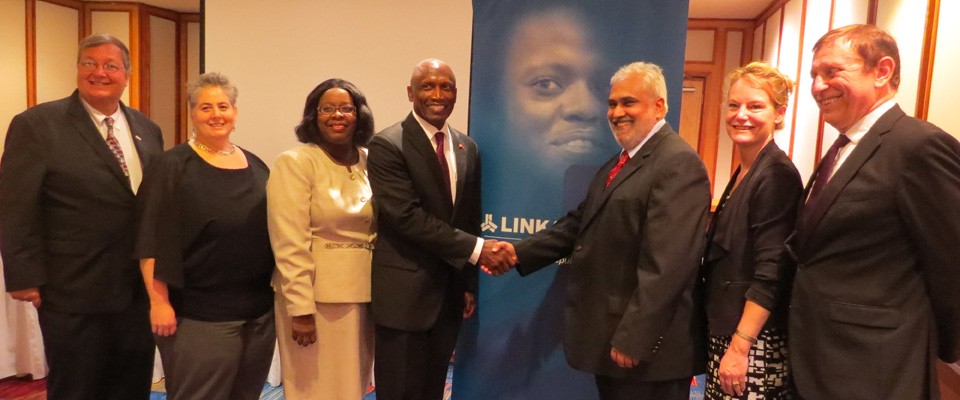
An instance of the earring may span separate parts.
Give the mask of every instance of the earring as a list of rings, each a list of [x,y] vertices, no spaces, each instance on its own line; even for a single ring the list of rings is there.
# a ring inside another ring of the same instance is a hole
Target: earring
[[[195,128],[191,128],[191,132],[189,136],[189,140],[195,141],[197,137],[196,131]]]

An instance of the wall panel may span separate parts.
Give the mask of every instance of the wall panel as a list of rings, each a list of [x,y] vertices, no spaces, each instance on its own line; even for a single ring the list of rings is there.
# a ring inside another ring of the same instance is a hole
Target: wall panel
[[[713,189],[714,199],[717,200],[722,194],[725,187],[729,181],[733,166],[736,162],[732,159],[733,153],[733,144],[726,132],[725,113],[723,98],[719,103],[720,108],[716,166]],[[724,71],[722,76],[725,86],[726,80],[726,76],[733,70],[740,66],[742,57],[743,37],[743,31],[727,31],[726,49],[724,59]],[[724,88],[724,92],[722,95],[725,99],[726,93],[726,88]]]
[[[181,86],[182,100],[180,105],[182,116],[181,124],[182,128],[180,141],[186,140],[193,127],[189,114],[186,98],[186,85],[197,80],[200,74],[200,22],[188,22],[183,24],[182,33],[185,37],[184,39],[185,45],[183,49],[185,54],[180,55],[183,57],[181,76],[185,79]]]
[[[960,138],[960,115],[957,111],[957,106],[960,102],[960,80],[956,78],[957,71],[960,71],[960,54],[957,50],[957,42],[956,38],[960,38],[960,24],[955,23],[960,16],[960,1],[940,1],[940,9],[936,48],[936,55],[934,61],[928,116],[928,120],[956,137]]]
[[[76,89],[76,65],[77,45],[79,41],[80,10],[37,0],[36,5],[36,83],[37,103],[59,99],[67,96]]]
[[[685,53],[685,61],[698,61],[709,62],[713,60],[714,43],[716,32],[715,30],[688,30],[687,33]]]
[[[27,106],[26,51],[26,24],[25,14],[26,10],[24,1],[0,1],[0,55],[0,85],[4,91],[0,99],[0,154],[3,153],[5,137],[10,122],[15,115],[25,110]]]
[[[777,11],[766,20],[766,28],[764,33],[763,46],[763,59],[772,65],[776,65],[779,57],[779,42],[781,22],[781,15],[782,11]]]
[[[862,24],[867,22],[870,1],[862,0],[835,0],[834,20],[833,27],[840,27],[851,24]]]
[[[918,86],[923,47],[924,29],[921,21],[925,21],[927,9],[927,1],[905,0],[878,0],[877,25],[886,30],[897,40],[900,53],[901,65],[901,81],[896,100],[907,115],[914,115],[916,110]]]
[[[795,81],[797,77],[797,66],[800,62],[801,26],[804,0],[791,0],[783,6],[783,21],[781,39],[779,50],[780,54],[778,68],[781,72]],[[792,107],[796,106],[792,98],[787,107],[792,111],[787,113],[784,119],[785,128],[775,133],[775,139],[778,145],[788,154],[792,154],[794,144],[793,117]]]
[[[149,88],[150,102],[150,118],[158,124],[163,132],[165,147],[169,148],[176,143],[177,127],[176,113],[178,104],[177,99],[177,43],[176,39],[177,23],[168,19],[150,16],[149,21],[149,54],[150,66],[149,70],[150,82]]]
[[[765,35],[765,25],[761,23],[755,28],[753,38],[752,55],[751,60],[761,60],[763,57],[763,42]]]
[[[130,26],[130,12],[124,11],[94,11],[90,13],[91,17],[91,34],[100,33],[107,33],[115,37],[125,43],[132,53],[136,51],[132,48]],[[125,105],[133,105],[130,100],[130,86],[136,77],[131,77],[130,81],[127,88],[122,95],[121,100]]]
[[[795,113],[793,131],[793,149],[792,158],[805,182],[812,172],[815,164],[819,159],[819,147],[820,115],[819,108],[814,101],[810,92],[812,83],[809,72],[812,66],[813,54],[812,48],[815,43],[824,33],[828,31],[830,22],[829,13],[821,10],[829,10],[831,6],[831,0],[807,0],[807,12],[804,24],[803,41],[800,64],[797,68],[799,72],[796,77],[796,90],[792,107],[788,112]],[[824,152],[833,139],[829,140],[824,147]]]

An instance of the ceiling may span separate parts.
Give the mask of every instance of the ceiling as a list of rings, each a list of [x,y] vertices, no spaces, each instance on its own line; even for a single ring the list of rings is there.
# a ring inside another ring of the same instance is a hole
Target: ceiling
[[[749,19],[754,19],[772,3],[777,0],[690,0],[690,9],[689,14],[690,18]],[[200,0],[136,0],[139,2],[155,6],[180,12],[199,12]],[[88,1],[109,1],[107,0],[84,0]]]

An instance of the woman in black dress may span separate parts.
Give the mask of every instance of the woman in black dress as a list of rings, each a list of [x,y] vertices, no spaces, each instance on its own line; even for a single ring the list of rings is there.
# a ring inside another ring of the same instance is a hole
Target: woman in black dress
[[[787,399],[791,397],[786,354],[786,289],[790,284],[790,272],[781,269],[778,262],[784,251],[783,242],[793,229],[802,186],[799,174],[792,162],[774,141],[774,131],[782,127],[793,83],[769,64],[756,62],[733,71],[727,78],[728,89],[724,107],[727,132],[738,150],[740,165],[732,175],[710,224],[703,271],[707,277],[708,292],[706,305],[709,331],[708,381],[705,394],[708,399]]]
[[[225,77],[217,73],[206,73],[187,89],[190,115],[195,131],[190,140],[167,151],[144,178],[139,200],[139,229],[136,252],[151,303],[150,318],[166,376],[168,399],[258,399],[270,368],[275,340],[273,297],[270,280],[274,262],[267,229],[265,186],[269,172],[267,165],[256,156],[229,142],[237,114],[236,100],[237,90]]]

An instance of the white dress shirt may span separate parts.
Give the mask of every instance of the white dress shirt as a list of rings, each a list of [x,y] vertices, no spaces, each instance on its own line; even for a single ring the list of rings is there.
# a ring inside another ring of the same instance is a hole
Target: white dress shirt
[[[125,117],[120,107],[111,115],[105,115],[91,106],[81,98],[81,102],[97,128],[102,138],[106,141],[108,129],[104,121],[107,116],[114,120],[113,130],[122,151],[127,167],[132,190],[136,194],[143,177],[143,172],[139,156],[133,141],[133,134]]]

